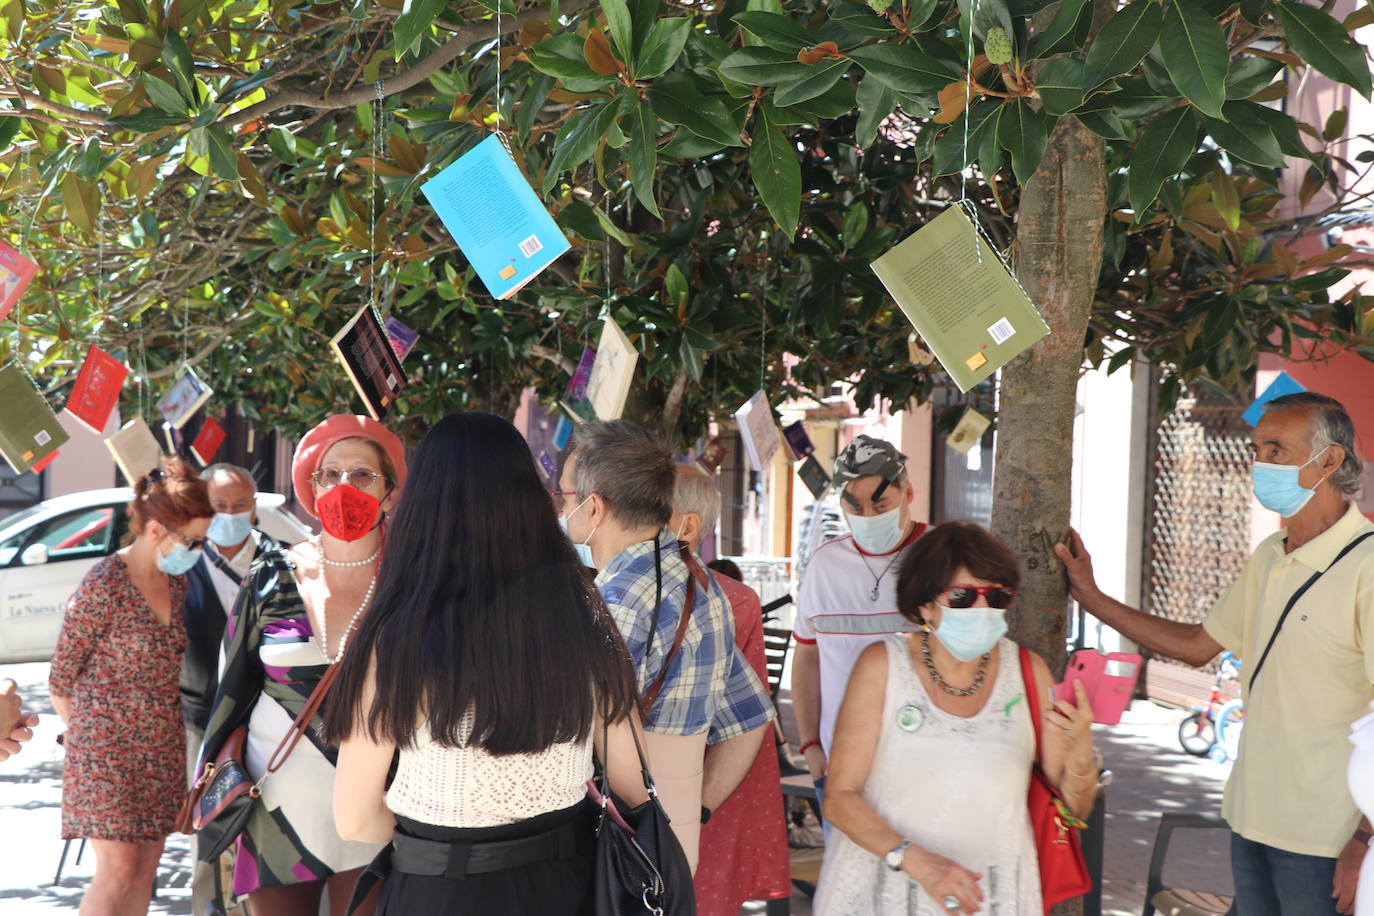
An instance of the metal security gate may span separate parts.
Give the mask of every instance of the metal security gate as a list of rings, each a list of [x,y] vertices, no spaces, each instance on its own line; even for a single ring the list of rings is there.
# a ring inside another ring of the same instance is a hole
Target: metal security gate
[[[1250,428],[1241,417],[1243,407],[1225,399],[1190,392],[1156,427],[1150,500],[1152,522],[1148,537],[1146,608],[1150,613],[1185,623],[1199,623],[1217,597],[1238,576],[1250,553],[1251,460],[1249,454]]]

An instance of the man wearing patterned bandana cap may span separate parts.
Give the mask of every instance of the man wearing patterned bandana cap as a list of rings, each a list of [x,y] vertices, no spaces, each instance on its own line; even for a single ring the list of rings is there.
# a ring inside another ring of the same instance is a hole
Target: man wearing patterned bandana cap
[[[852,535],[821,544],[808,562],[799,592],[791,689],[803,755],[821,797],[836,716],[853,666],[864,648],[888,634],[913,629],[896,608],[896,571],[906,550],[928,526],[912,518],[910,504],[915,493],[905,471],[906,457],[887,441],[860,434],[838,456],[833,477]]]

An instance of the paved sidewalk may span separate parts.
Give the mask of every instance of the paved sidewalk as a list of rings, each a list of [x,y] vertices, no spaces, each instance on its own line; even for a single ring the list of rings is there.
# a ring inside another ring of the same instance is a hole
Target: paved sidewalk
[[[1137,701],[1117,728],[1098,727],[1098,741],[1115,779],[1109,790],[1102,912],[1108,916],[1139,914],[1159,811],[1217,812],[1228,767],[1185,755],[1177,745],[1176,730],[1183,713]],[[50,885],[64,844],[60,841],[61,753],[54,740],[61,727],[46,699],[47,664],[11,666],[1,673],[18,681],[31,706],[42,714],[38,734],[21,755],[0,765],[0,835],[6,855],[0,856],[0,914],[19,916],[75,912],[92,873],[93,859],[90,852],[76,865],[74,843],[60,885]],[[1220,831],[1184,831],[1176,835],[1166,876],[1179,885],[1230,893],[1227,835]],[[189,914],[188,859],[185,837],[173,836],[168,843],[159,876],[160,892],[151,912],[161,914]],[[809,900],[796,893],[792,913],[803,916],[811,912]],[[762,913],[762,905],[749,906],[744,913]]]

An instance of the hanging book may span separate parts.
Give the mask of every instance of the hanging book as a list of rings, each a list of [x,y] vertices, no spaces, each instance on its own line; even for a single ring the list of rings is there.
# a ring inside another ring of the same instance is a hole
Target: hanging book
[[[602,332],[585,389],[586,400],[590,402],[596,418],[603,420],[619,419],[624,411],[639,354],[629,339],[609,315],[604,322]]]
[[[968,391],[1047,334],[1050,330],[1005,263],[977,229],[962,206],[954,204],[874,262],[871,267],[961,391]]]
[[[422,191],[494,299],[508,299],[571,247],[497,135],[493,133],[420,187]]]
[[[92,343],[65,407],[66,411],[85,427],[98,434],[102,433],[111,413],[117,404],[122,387],[130,370],[122,363]]]
[[[707,475],[714,475],[729,455],[729,446],[719,438],[711,438],[696,459],[697,464]]]
[[[29,284],[37,274],[37,264],[9,245],[0,241],[0,321],[4,320],[18,301]]]
[[[157,408],[164,421],[175,429],[181,429],[190,419],[213,394],[213,390],[201,380],[190,366],[186,366],[181,369],[172,385],[157,403]]]
[[[225,440],[226,432],[215,417],[207,417],[190,446],[191,453],[204,467],[209,465]]]
[[[334,337],[330,344],[360,396],[369,415],[375,420],[381,420],[404,387],[405,378],[400,361],[387,336],[376,310],[366,303]]]
[[[946,444],[959,453],[967,455],[974,445],[978,443],[991,424],[990,419],[969,406],[964,412],[954,428],[946,438]]]
[[[37,462],[30,468],[30,472],[36,475],[40,473],[53,463],[60,453],[60,449],[55,449]]]
[[[815,448],[802,420],[783,428],[783,435],[796,461],[807,458],[814,452]]]
[[[24,474],[70,439],[68,435],[29,375],[19,363],[12,361],[0,368],[0,403],[5,407],[0,413],[0,453],[16,474]]]
[[[163,453],[149,426],[140,415],[127,422],[115,433],[104,441],[127,483],[131,486],[153,469],[159,466]]]
[[[1244,421],[1252,427],[1256,426],[1263,415],[1265,404],[1281,396],[1302,392],[1306,390],[1303,386],[1286,372],[1280,371],[1274,379],[1265,389],[1246,409],[1242,414]]]
[[[397,356],[398,360],[403,361],[416,344],[419,338],[419,333],[410,328],[393,316],[388,316],[385,321],[384,330]]]
[[[818,500],[822,498],[829,487],[832,479],[818,460],[812,455],[807,457],[798,468],[798,475],[814,498]]]
[[[764,391],[760,390],[745,403],[734,415],[738,425],[742,441],[754,469],[761,472],[767,472],[780,446],[779,433],[768,399]]]

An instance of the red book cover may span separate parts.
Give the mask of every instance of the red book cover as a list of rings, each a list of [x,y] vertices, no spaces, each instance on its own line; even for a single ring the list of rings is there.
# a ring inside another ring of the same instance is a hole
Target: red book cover
[[[38,265],[4,242],[0,242],[0,320],[4,320],[17,302],[37,272]]]
[[[221,424],[213,417],[207,417],[190,447],[190,451],[202,465],[209,465],[226,438],[226,434]]]
[[[66,410],[78,421],[95,433],[102,433],[110,415],[117,403],[123,385],[129,371],[127,367],[92,343],[66,406]]]
[[[59,454],[59,450],[54,450],[34,464],[29,470],[36,475],[42,472]]]

